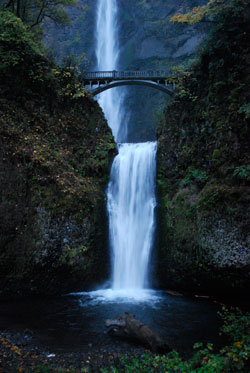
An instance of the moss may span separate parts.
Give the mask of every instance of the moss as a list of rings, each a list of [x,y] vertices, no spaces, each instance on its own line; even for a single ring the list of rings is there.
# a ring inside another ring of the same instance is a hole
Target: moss
[[[85,254],[88,250],[88,248],[86,246],[82,245],[76,248],[72,248],[67,245],[65,245],[63,251],[62,256],[61,254],[60,261],[64,264],[66,264],[73,265],[80,260],[80,257],[85,256]]]
[[[214,159],[219,159],[221,156],[221,151],[219,149],[215,149],[213,152],[212,157]]]
[[[249,197],[248,188],[243,187],[239,188],[240,187],[234,187],[226,185],[207,185],[202,191],[199,196],[198,203],[199,211],[204,213],[208,212],[212,209],[216,208],[217,211],[222,211],[226,212],[226,209],[235,209],[240,208],[244,203],[249,204]]]

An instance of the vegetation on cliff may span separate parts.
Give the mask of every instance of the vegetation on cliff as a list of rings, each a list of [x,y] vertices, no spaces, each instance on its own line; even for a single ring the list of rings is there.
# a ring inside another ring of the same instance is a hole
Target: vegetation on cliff
[[[58,292],[73,288],[79,283],[87,284],[105,275],[105,228],[102,217],[105,213],[104,202],[104,187],[108,179],[110,162],[115,152],[115,146],[113,138],[98,104],[89,97],[79,78],[72,69],[59,68],[45,59],[25,25],[11,13],[3,11],[0,18],[0,50],[1,54],[0,75],[0,171],[1,196],[0,213],[0,252],[1,294],[29,294]]]
[[[250,177],[249,154],[249,93],[250,75],[249,52],[250,22],[250,6],[247,0],[233,0],[222,7],[224,8],[214,19],[215,26],[209,41],[202,48],[199,56],[190,70],[179,71],[182,81],[175,99],[164,112],[158,135],[159,139],[158,164],[158,184],[162,208],[159,221],[161,233],[161,237],[159,250],[161,279],[165,286],[187,286],[198,292],[200,288],[212,292],[225,292],[229,291],[244,292],[244,288],[249,285],[250,254],[249,249],[249,189]]]
[[[51,1],[43,0],[0,0],[0,10],[8,10],[21,19],[24,24],[26,24],[29,29],[36,29],[36,32],[42,29],[38,28],[45,19],[50,19],[54,22],[61,24],[69,24],[69,18],[67,15],[66,8],[69,6],[76,6],[78,1],[79,0],[49,0]]]
[[[195,23],[203,21],[208,22],[214,22],[214,18],[218,16],[221,12],[225,4],[226,6],[226,1],[224,0],[209,0],[206,4],[194,7],[192,10],[186,13],[177,13],[171,18],[171,22],[176,23],[174,22],[180,23],[197,24]]]

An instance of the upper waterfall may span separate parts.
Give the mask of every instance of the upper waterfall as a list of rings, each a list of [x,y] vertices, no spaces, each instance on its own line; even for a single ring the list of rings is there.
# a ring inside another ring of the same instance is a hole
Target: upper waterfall
[[[96,48],[97,70],[102,71],[112,71],[118,69],[119,57],[119,39],[118,41],[119,30],[117,21],[118,13],[117,0],[98,0],[97,11],[96,38]],[[98,101],[103,110],[116,141],[119,142],[126,140],[127,131],[124,119],[123,107],[122,106],[124,94],[124,88],[116,88],[109,91],[102,93],[98,99]]]

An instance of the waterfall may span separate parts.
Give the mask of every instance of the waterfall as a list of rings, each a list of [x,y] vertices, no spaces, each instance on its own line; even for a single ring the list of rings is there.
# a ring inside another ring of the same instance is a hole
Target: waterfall
[[[154,229],[155,187],[155,159],[157,146],[156,142],[136,143],[126,143],[126,125],[124,121],[122,88],[113,88],[101,94],[98,101],[102,108],[118,145],[118,153],[112,165],[110,181],[107,191],[108,202],[107,207],[109,218],[109,230],[112,266],[112,290],[117,291],[140,290],[146,288],[148,284],[148,270],[151,248],[153,243]],[[110,71],[118,69],[119,48],[117,19],[118,13],[117,0],[98,0],[97,11],[96,36],[96,47],[97,67],[99,71]]]
[[[117,22],[117,17],[118,9],[116,0],[98,0],[97,11],[96,38],[96,48],[97,70],[102,71],[112,71],[118,69],[119,45],[118,36],[119,30]],[[102,93],[98,99],[98,101],[103,110],[110,127],[112,130],[114,137],[117,142],[121,142],[125,139],[127,134],[126,121],[124,121],[125,116],[123,110],[124,88],[114,88]],[[121,127],[120,125],[123,120],[123,124]]]
[[[147,274],[153,235],[154,223],[155,194],[154,191],[155,167],[156,141],[137,144],[119,144],[119,154],[115,159],[112,166],[110,183],[108,189],[108,209],[110,221],[110,238],[112,251],[113,267],[113,290],[126,289],[143,289],[147,284]]]

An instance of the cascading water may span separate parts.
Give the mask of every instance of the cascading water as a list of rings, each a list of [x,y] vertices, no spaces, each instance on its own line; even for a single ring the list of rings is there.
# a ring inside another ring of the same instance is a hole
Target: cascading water
[[[126,126],[123,120],[123,91],[116,88],[103,93],[98,100],[104,112],[118,145],[118,154],[113,162],[110,181],[107,192],[111,251],[112,255],[112,290],[122,292],[126,296],[128,292],[142,290],[148,285],[148,267],[154,232],[155,187],[154,189],[155,169],[156,142],[152,142],[133,144],[126,143]],[[98,0],[97,16],[96,45],[97,66],[99,71],[111,71],[117,69],[119,53],[117,18],[118,9],[116,0]]]
[[[117,17],[118,9],[116,0],[98,0],[97,11],[96,38],[96,47],[97,69],[100,71],[112,71],[118,69],[119,45],[118,40],[118,32]],[[110,127],[111,128],[116,141],[121,142],[126,138],[127,131],[126,122],[123,122],[123,126],[119,126],[125,116],[122,109],[122,104],[124,96],[124,88],[116,88],[102,93],[98,99],[98,101],[104,112]]]
[[[120,144],[118,148],[119,152],[113,163],[111,173],[111,178],[108,189],[108,208],[110,223],[110,238],[112,251],[113,265],[113,290],[126,289],[142,289],[147,285],[148,265],[152,243],[154,224],[155,192],[154,194],[155,164],[156,142],[148,142],[137,144]]]

